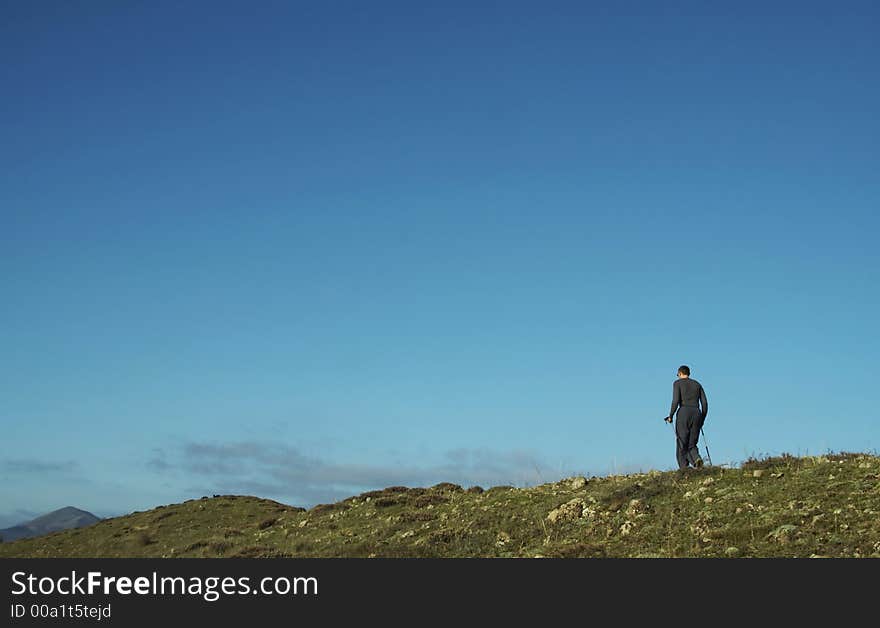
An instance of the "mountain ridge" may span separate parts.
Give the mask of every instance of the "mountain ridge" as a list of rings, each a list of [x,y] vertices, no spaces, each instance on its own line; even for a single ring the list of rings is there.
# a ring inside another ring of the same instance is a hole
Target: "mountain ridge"
[[[747,460],[737,468],[709,467],[684,473],[669,471],[587,478],[578,476],[531,487],[464,488],[448,483],[416,488],[393,486],[306,509],[252,496],[216,495],[106,519],[90,527],[52,533],[46,536],[0,544],[0,557],[650,557],[880,557],[880,458],[874,454],[844,453],[805,457],[783,456]]]
[[[0,538],[5,543],[25,538],[31,538],[68,529],[85,527],[101,521],[100,518],[87,511],[71,506],[65,506],[23,523],[0,530]]]

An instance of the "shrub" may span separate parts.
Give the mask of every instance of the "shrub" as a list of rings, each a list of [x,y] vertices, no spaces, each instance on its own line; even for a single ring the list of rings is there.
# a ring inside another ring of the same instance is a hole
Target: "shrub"
[[[451,483],[447,482],[442,482],[430,487],[436,491],[461,492],[463,491],[462,487],[456,484]]]
[[[741,468],[745,470],[766,469],[778,466],[789,464],[798,459],[787,452],[779,456],[766,456],[762,458],[756,458],[752,456],[742,463]]]
[[[151,544],[155,542],[149,534],[145,532],[141,532],[136,535],[135,540],[136,544],[140,546],[146,546]]]
[[[412,505],[417,508],[422,508],[432,504],[437,505],[445,503],[449,501],[449,499],[442,495],[434,493],[435,494],[426,494],[418,496],[412,501]]]
[[[218,554],[222,554],[228,550],[233,546],[231,542],[224,540],[215,540],[208,543],[208,548]]]

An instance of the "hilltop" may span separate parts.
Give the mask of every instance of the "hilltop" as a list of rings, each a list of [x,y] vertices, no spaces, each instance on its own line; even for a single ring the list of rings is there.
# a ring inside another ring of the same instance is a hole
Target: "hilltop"
[[[100,521],[91,526],[0,545],[0,557],[811,557],[880,557],[880,458],[870,454],[844,453],[807,457],[782,456],[748,460],[738,468],[711,467],[682,474],[675,471],[586,478],[576,477],[532,487],[463,488],[446,482],[427,488],[391,487],[354,496],[337,503],[318,505],[308,510],[250,496],[216,495]]]
[[[92,513],[70,506],[56,510],[21,524],[0,530],[0,538],[5,542],[13,541],[18,539],[41,536],[52,532],[91,525],[101,520]]]

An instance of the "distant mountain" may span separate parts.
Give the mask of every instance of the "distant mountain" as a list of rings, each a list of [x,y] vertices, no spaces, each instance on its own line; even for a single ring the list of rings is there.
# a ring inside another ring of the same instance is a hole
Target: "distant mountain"
[[[19,539],[39,536],[63,530],[84,527],[96,523],[102,519],[86,511],[68,506],[43,515],[28,522],[4,529],[0,529],[0,539],[5,542],[13,541]]]
[[[279,557],[614,557],[880,557],[880,455],[843,453],[809,457],[780,456],[746,460],[738,467],[706,466],[686,472],[660,471],[602,477],[574,477],[530,487],[464,487],[444,482],[428,487],[393,486],[353,496],[333,504],[319,504],[308,510],[257,497],[220,494],[106,519],[86,528],[0,544],[0,561],[5,558],[227,557],[238,558]]]

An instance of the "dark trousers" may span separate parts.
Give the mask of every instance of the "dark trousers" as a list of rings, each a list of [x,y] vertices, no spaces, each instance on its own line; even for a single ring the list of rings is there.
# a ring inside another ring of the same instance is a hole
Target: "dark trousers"
[[[695,465],[696,460],[700,457],[697,445],[701,428],[703,424],[702,414],[698,407],[690,406],[681,406],[678,410],[675,423],[676,437],[676,452],[679,469],[687,468],[689,463]]]

